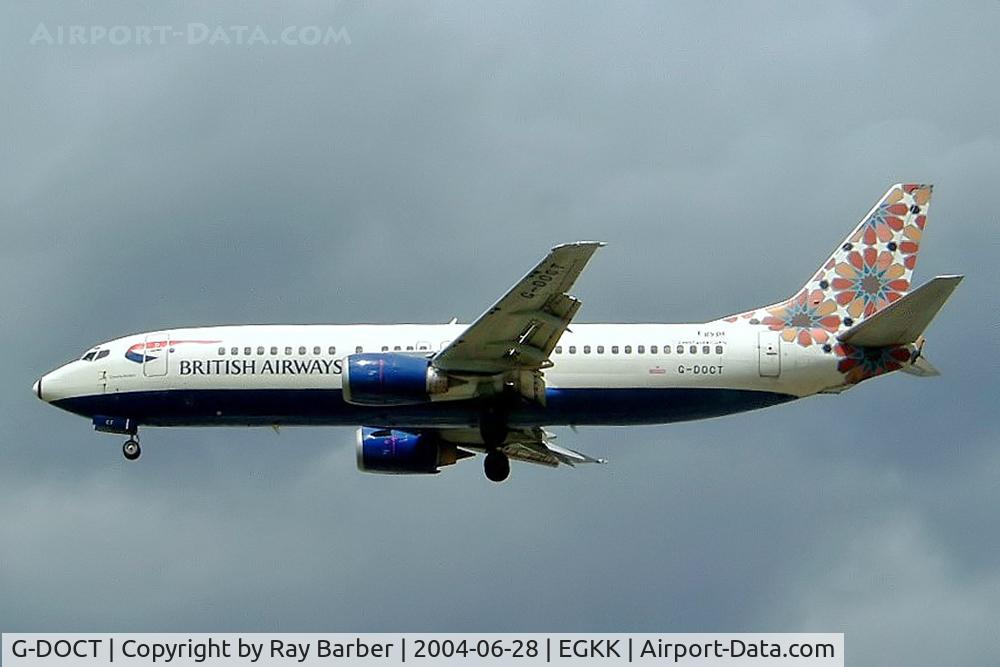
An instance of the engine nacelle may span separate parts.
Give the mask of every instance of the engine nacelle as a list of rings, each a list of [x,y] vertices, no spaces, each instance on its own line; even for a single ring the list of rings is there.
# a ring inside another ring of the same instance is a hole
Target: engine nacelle
[[[384,474],[433,474],[438,472],[441,466],[452,465],[461,459],[473,455],[450,443],[444,442],[434,433],[412,433],[405,431],[367,427],[360,427],[357,432],[357,466],[360,471]]]
[[[430,400],[431,395],[448,391],[448,377],[431,366],[429,359],[422,356],[392,353],[360,353],[347,356],[343,367],[342,382],[343,397],[346,402],[359,405],[401,405],[422,403]]]

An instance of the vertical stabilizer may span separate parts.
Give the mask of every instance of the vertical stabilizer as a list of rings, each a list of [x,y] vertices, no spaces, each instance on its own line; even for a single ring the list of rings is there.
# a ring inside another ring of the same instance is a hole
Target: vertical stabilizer
[[[894,302],[909,291],[932,194],[932,185],[898,184],[891,187],[819,269],[802,289],[831,295],[840,308],[842,318],[849,318],[857,322]]]
[[[806,347],[816,344],[829,348],[831,337],[850,328],[907,294],[919,251],[932,193],[932,185],[898,183],[890,188],[798,292],[787,300],[723,319],[730,322],[741,321],[762,325],[780,333],[784,341]]]

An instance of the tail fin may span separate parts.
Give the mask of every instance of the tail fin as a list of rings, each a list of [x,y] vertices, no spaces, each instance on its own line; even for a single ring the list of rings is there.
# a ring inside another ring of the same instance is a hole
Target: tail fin
[[[932,193],[932,185],[896,184],[889,189],[802,289],[832,296],[838,307],[842,320],[860,321],[896,301],[908,292],[919,252],[921,237],[925,226]]]
[[[829,351],[830,339],[900,299],[909,292],[932,193],[932,185],[898,184],[891,187],[799,291],[788,300],[724,319],[731,322],[741,320],[763,325],[782,333],[783,340],[805,346],[821,343]]]

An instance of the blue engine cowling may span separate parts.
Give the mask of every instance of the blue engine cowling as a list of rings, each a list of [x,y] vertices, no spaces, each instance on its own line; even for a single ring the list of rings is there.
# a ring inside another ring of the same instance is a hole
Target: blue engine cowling
[[[388,474],[432,474],[438,472],[438,466],[448,464],[441,461],[441,444],[438,438],[432,434],[412,433],[406,431],[360,427],[357,432],[357,466],[360,471]]]
[[[430,400],[430,394],[447,388],[446,380],[431,367],[429,359],[423,356],[388,353],[360,353],[347,356],[342,377],[343,398],[346,402],[361,405],[400,405],[422,403]]]

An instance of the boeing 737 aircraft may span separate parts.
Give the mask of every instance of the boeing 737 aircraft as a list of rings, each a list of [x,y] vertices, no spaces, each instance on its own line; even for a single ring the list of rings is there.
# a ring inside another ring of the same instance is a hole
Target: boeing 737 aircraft
[[[819,393],[838,393],[868,379],[899,370],[919,377],[938,374],[922,355],[923,333],[963,276],[940,276],[910,290],[932,191],[931,185],[894,184],[807,282],[788,299],[702,324],[570,324],[582,303],[568,292],[601,242],[577,242],[558,246],[472,324],[214,326],[134,334],[96,345],[77,359],[43,376],[32,387],[38,398],[91,420],[98,431],[129,435],[122,452],[129,461],[140,457],[139,426],[220,426],[357,425],[357,465],[361,471],[394,474],[432,473],[482,451],[486,477],[498,482],[508,478],[511,459],[554,467],[601,461],[556,444],[545,426],[660,424],[719,416],[766,407]]]

